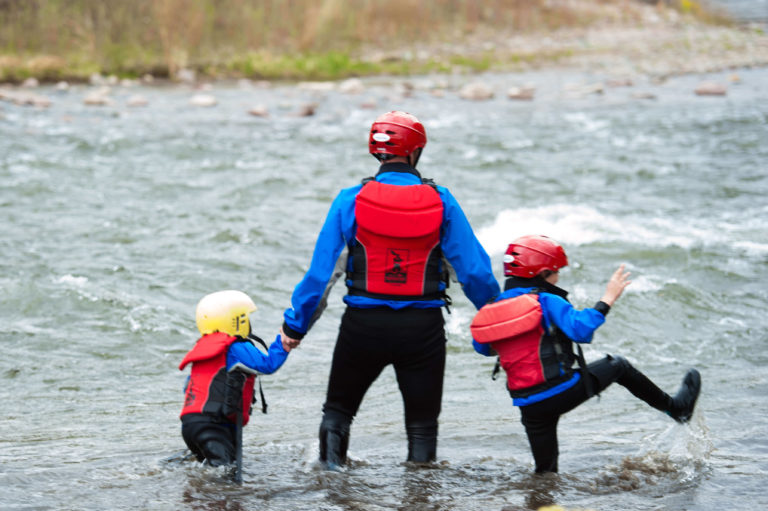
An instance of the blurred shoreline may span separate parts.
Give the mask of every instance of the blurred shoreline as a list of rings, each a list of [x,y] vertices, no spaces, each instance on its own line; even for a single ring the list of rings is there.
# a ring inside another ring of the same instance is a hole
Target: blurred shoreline
[[[225,10],[246,0],[225,0],[213,12],[215,20],[203,21],[179,10],[185,0],[159,0],[146,9],[142,30],[152,33],[155,24],[161,37],[138,34],[135,26],[110,25],[117,16],[131,13],[89,11],[90,0],[80,0],[79,16],[90,16],[91,33],[80,17],[68,24],[73,33],[49,42],[19,35],[27,25],[44,29],[48,20],[37,10],[12,18],[0,8],[0,16],[9,34],[0,43],[0,84],[75,82],[93,82],[95,76],[113,76],[118,79],[164,80],[185,83],[238,79],[278,81],[337,80],[353,77],[439,74],[464,75],[486,72],[519,72],[558,68],[609,73],[616,76],[646,75],[654,78],[768,65],[768,35],[761,24],[737,24],[718,12],[706,10],[696,2],[617,0],[606,2],[575,0],[553,8],[547,2],[507,3],[503,10],[483,9],[496,2],[485,0],[474,4],[460,0],[433,0],[420,4],[424,14],[441,15],[449,2],[463,7],[460,16],[435,21],[434,33],[428,33],[411,16],[399,14],[402,23],[389,25],[368,20],[380,14],[371,5],[368,11],[344,19],[344,3],[339,0],[322,0],[294,26],[273,27],[269,24],[280,4],[266,0],[259,4],[274,4],[271,12],[251,11],[272,32],[239,40],[237,34],[248,29],[247,24],[225,38],[218,32],[236,27]],[[408,7],[409,0],[396,0],[393,4]],[[328,28],[344,21],[335,34]],[[142,2],[136,2],[132,8],[140,10]]]

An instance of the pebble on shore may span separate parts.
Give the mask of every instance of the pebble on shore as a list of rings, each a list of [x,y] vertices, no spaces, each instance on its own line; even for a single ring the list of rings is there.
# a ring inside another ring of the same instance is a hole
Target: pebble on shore
[[[727,87],[725,85],[715,82],[701,82],[694,90],[695,94],[701,96],[722,96],[726,95],[727,91]]]
[[[346,94],[360,94],[365,91],[365,86],[361,80],[357,78],[351,78],[340,83],[338,88],[339,92]]]
[[[133,95],[127,99],[126,103],[128,107],[143,107],[148,105],[148,101],[145,96],[139,95]]]
[[[298,111],[293,116],[300,117],[307,117],[315,115],[318,104],[316,103],[308,103],[301,106]]]
[[[256,105],[248,110],[248,113],[253,116],[265,118],[269,117],[269,112],[266,106],[262,105]]]
[[[112,90],[108,87],[105,86],[89,93],[84,97],[83,101],[85,105],[92,106],[108,106],[112,104],[112,100],[108,96]]]
[[[494,91],[486,84],[479,82],[473,82],[463,86],[459,92],[459,96],[463,99],[477,101],[488,100],[494,98]]]
[[[190,98],[189,103],[194,106],[201,107],[212,107],[218,105],[218,100],[214,96],[206,94],[196,94]]]
[[[514,100],[518,100],[529,101],[534,99],[535,91],[535,87],[528,85],[529,86],[517,87],[511,87],[507,92],[507,98]]]
[[[0,89],[0,101],[7,101],[20,106],[31,106],[41,108],[47,108],[51,106],[51,101],[48,97],[37,94],[24,91],[16,91]]]

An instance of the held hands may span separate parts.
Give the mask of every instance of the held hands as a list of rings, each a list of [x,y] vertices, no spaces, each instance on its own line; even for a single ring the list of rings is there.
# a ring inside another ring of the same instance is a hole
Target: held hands
[[[284,333],[283,329],[281,327],[280,331],[280,335],[283,348],[286,352],[289,352],[300,344],[301,340],[292,338],[288,336]]]
[[[601,300],[610,306],[613,306],[614,302],[621,296],[624,290],[631,282],[628,278],[631,274],[629,272],[625,272],[625,266],[623,263],[613,274],[607,283],[605,292]]]

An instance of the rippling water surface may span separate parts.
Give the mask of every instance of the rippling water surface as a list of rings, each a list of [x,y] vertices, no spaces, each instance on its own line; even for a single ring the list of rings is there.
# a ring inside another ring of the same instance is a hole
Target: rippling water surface
[[[83,106],[84,87],[62,93],[43,88],[54,104],[45,111],[0,103],[0,386],[5,407],[0,424],[0,490],[3,509],[92,509],[449,510],[532,509],[555,502],[571,508],[705,510],[768,505],[763,486],[768,470],[768,354],[766,303],[768,296],[768,69],[740,70],[726,97],[696,97],[691,91],[701,79],[726,81],[733,72],[606,89],[604,95],[576,95],[573,88],[605,77],[548,72],[483,77],[500,92],[491,102],[463,102],[451,88],[442,98],[427,92],[428,79],[417,79],[414,95],[405,98],[383,80],[369,81],[363,95],[315,94],[288,84],[265,89],[216,85],[217,107],[202,110],[187,104],[194,91],[178,88],[115,89],[111,107]],[[593,305],[613,268],[626,261],[635,280],[587,351],[589,360],[608,352],[624,355],[667,390],[675,391],[686,368],[695,364],[703,373],[704,391],[691,426],[679,426],[615,386],[560,420],[561,475],[535,479],[525,434],[501,382],[489,379],[493,361],[473,354],[467,333],[473,310],[455,285],[453,314],[447,316],[449,353],[437,465],[427,468],[407,466],[401,401],[390,369],[370,389],[352,429],[350,466],[344,473],[325,473],[315,467],[318,423],[344,290],[334,289],[329,309],[279,372],[263,380],[271,413],[256,416],[245,432],[245,482],[241,488],[229,483],[225,472],[167,460],[183,448],[178,421],[184,376],[176,366],[195,340],[194,307],[200,296],[215,290],[238,287],[252,295],[259,306],[253,329],[267,339],[275,335],[292,289],[306,270],[318,229],[337,190],[375,172],[377,163],[366,153],[366,131],[377,113],[396,108],[414,112],[424,121],[430,140],[419,168],[454,191],[500,273],[502,251],[513,237],[532,232],[552,235],[566,246],[571,262],[561,280],[579,307]],[[508,86],[527,82],[537,85],[535,102],[512,102],[502,95]],[[316,116],[304,118],[291,115],[305,102],[318,102]],[[267,104],[272,115],[264,120],[245,114],[252,105]],[[150,101],[146,108],[127,108],[127,97],[139,93]],[[637,92],[654,94],[655,99],[633,99]]]

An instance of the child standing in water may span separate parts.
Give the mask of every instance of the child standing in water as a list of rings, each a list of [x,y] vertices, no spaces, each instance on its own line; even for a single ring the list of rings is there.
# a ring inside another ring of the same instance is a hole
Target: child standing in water
[[[255,346],[256,342],[266,346],[260,339],[251,333],[249,314],[257,309],[254,303],[244,292],[229,290],[210,294],[202,298],[196,307],[196,321],[201,337],[180,363],[179,369],[183,370],[188,364],[192,364],[191,374],[185,388],[185,403],[181,413],[182,435],[186,444],[199,460],[213,466],[228,465],[235,461],[238,444],[236,425],[240,419],[242,427],[248,423],[254,396],[254,382],[257,375],[273,373],[282,366],[292,346],[284,342],[279,335],[266,354]]]
[[[488,356],[498,354],[500,363],[507,375],[507,386],[515,406],[520,407],[521,417],[534,458],[536,473],[558,472],[558,454],[557,426],[560,416],[576,407],[615,382],[625,387],[635,396],[681,423],[690,421],[701,386],[700,373],[694,368],[686,373],[680,389],[675,396],[668,395],[622,357],[609,355],[586,366],[580,346],[574,354],[574,343],[590,343],[595,330],[604,323],[607,314],[629,284],[629,275],[622,264],[611,276],[603,296],[592,308],[577,310],[567,300],[567,292],[556,285],[559,279],[559,270],[568,264],[564,249],[552,239],[536,235],[520,237],[509,245],[504,258],[505,290],[495,302],[482,308],[472,321],[473,346],[478,353]]]

